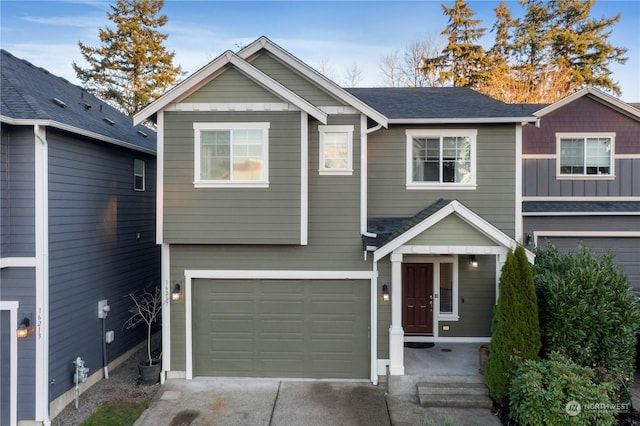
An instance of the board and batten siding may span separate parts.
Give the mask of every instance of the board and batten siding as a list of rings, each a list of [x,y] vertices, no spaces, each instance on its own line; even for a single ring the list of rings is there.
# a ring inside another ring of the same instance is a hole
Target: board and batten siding
[[[515,186],[516,146],[515,125],[444,126],[403,126],[393,125],[386,129],[382,129],[369,135],[368,140],[369,173],[368,180],[368,209],[370,217],[411,217],[429,205],[441,198],[457,200],[508,235],[513,237],[515,230]],[[477,149],[476,176],[477,188],[473,190],[407,190],[406,185],[406,130],[419,128],[458,129],[477,129]]]
[[[20,127],[2,125],[2,134],[0,141],[0,257],[35,257],[35,139],[33,127],[29,126]]]
[[[640,197],[640,158],[631,158],[615,159],[615,179],[591,179],[587,178],[563,179],[557,179],[557,160],[553,158],[524,158],[523,163],[523,196],[534,196],[547,197],[551,196],[574,197]],[[640,156],[640,145],[638,148]]]
[[[115,339],[109,346],[109,360],[114,360],[146,337],[144,326],[131,330],[123,330],[122,325],[127,318],[131,302],[127,296],[130,292],[160,283],[160,253],[155,241],[155,187],[156,177],[155,156],[115,147],[93,141],[73,139],[65,135],[49,131],[47,136],[49,145],[49,343],[49,377],[57,383],[49,389],[50,401],[72,388],[73,360],[80,356],[93,373],[102,367],[102,321],[97,316],[97,302],[106,298],[111,308],[106,321],[106,328],[115,332]],[[146,191],[134,191],[134,158],[145,161]]]
[[[301,131],[300,126],[300,112],[165,112],[163,212],[164,242],[186,244],[295,244],[300,242],[301,187],[300,182]],[[204,123],[208,122],[238,123],[243,122],[269,122],[269,188],[194,188],[194,132],[193,123]]]
[[[287,66],[280,61],[270,53],[265,51],[261,51],[248,60],[255,67],[275,80],[310,103],[316,106],[344,106],[345,103],[335,98],[298,73]]]

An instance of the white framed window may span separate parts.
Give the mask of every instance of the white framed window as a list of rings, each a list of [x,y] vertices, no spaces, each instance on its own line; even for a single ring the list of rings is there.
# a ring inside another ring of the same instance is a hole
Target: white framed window
[[[407,151],[406,180],[407,189],[476,189],[476,147],[477,129],[407,129],[406,134]]]
[[[269,184],[268,178],[269,122],[255,122],[253,123],[194,123],[194,167],[195,171],[194,186],[198,188],[239,187],[266,188]]]
[[[353,174],[353,134],[354,126],[350,125],[321,125],[318,127],[319,133],[319,173],[322,175],[349,175]]]
[[[134,191],[141,191],[139,192],[145,191],[146,184],[145,173],[145,164],[144,160],[134,159],[134,183],[133,188],[134,186]]]
[[[556,176],[561,179],[611,179],[615,178],[614,163],[615,133],[556,133],[557,149],[557,165]]]

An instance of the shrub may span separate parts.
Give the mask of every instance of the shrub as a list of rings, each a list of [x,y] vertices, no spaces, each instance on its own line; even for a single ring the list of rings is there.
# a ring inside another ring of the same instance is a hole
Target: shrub
[[[631,290],[624,274],[613,262],[613,255],[597,256],[581,245],[577,254],[560,253],[557,248],[551,246],[537,251],[536,264],[534,268],[534,277],[539,305],[541,331],[544,353],[559,351],[565,354],[578,364],[604,370],[615,379],[632,377],[635,357],[636,332],[640,325],[640,309],[637,298]]]
[[[539,361],[525,360],[514,373],[509,392],[511,418],[522,425],[610,425],[615,422],[616,406],[613,399],[613,386],[607,382],[594,384],[595,373],[591,368],[579,366],[558,352],[552,352],[548,360]]]
[[[516,367],[516,358],[531,359],[537,360],[541,345],[536,296],[531,269],[526,257],[523,247],[519,247],[513,252],[509,252],[505,263],[503,267],[499,283],[499,298],[494,310],[491,330],[492,334],[490,351],[485,370],[485,378],[492,398],[499,403],[504,403],[508,395],[509,382]]]

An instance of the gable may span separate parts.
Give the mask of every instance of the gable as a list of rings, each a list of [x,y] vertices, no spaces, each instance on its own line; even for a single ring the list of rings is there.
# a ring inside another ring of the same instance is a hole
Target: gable
[[[194,93],[185,98],[182,102],[187,103],[223,103],[254,102],[269,103],[282,102],[281,99],[241,73],[235,67],[231,66],[211,81],[200,88]]]
[[[435,245],[450,246],[454,245],[473,246],[495,246],[495,242],[471,226],[455,213],[446,217],[406,243],[406,245]]]
[[[303,98],[315,106],[334,106],[338,105],[343,106],[347,104],[330,95],[293,70],[276,59],[273,55],[263,50],[248,60],[251,64],[278,82]]]

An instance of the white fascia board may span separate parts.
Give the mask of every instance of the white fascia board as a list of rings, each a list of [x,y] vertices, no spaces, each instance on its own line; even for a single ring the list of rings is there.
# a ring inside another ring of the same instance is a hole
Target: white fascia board
[[[637,109],[613,96],[592,87],[586,87],[554,103],[535,112],[534,111],[534,116],[541,117],[550,113],[584,96],[588,95],[592,96],[601,103],[608,104],[630,115],[635,119],[640,120],[640,110]]]
[[[438,211],[379,249],[374,254],[374,261],[378,261],[400,247],[427,230],[451,214],[455,213],[471,226],[500,245],[513,250],[518,246],[517,242],[459,202],[455,200],[450,203]],[[526,255],[531,264],[535,258],[534,254],[525,249]]]
[[[237,55],[245,60],[264,48],[293,69],[338,99],[343,101],[369,117],[385,127],[388,127],[388,119],[383,114],[371,107],[330,80],[264,36],[239,51]]]
[[[480,124],[503,123],[515,123],[536,122],[539,118],[531,116],[532,117],[500,117],[488,118],[484,117],[472,118],[396,118],[387,120],[389,124]]]
[[[298,279],[328,279],[332,280],[351,279],[357,279],[368,280],[372,278],[372,271],[323,271],[301,270],[184,270],[186,280],[197,279]]]
[[[50,127],[80,135],[137,151],[153,155],[156,156],[156,151],[146,148],[124,141],[72,126],[52,120],[44,119],[14,119],[10,117],[0,116],[0,122],[18,126],[22,125],[29,126],[36,126]]]

